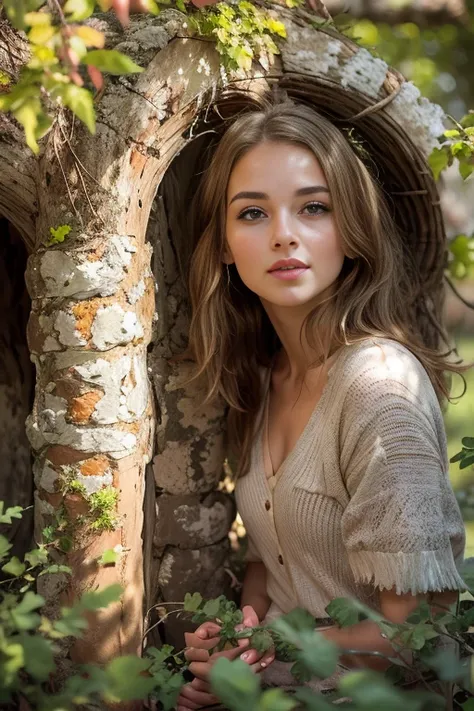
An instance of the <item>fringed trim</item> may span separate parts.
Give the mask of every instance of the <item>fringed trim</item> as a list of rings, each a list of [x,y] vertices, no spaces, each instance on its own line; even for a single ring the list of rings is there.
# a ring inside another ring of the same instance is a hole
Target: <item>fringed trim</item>
[[[467,587],[457,569],[453,557],[452,548],[447,548],[442,550],[407,553],[402,552],[392,553],[373,551],[352,551],[348,553],[350,565],[355,578],[356,582],[370,583],[381,589],[390,589],[395,588],[397,594],[410,593],[414,594],[446,590],[453,590],[466,591]]]

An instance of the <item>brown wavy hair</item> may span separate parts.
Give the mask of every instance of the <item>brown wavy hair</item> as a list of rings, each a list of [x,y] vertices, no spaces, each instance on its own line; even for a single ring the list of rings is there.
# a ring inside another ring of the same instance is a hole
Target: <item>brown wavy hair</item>
[[[250,149],[264,141],[298,144],[309,148],[320,163],[330,191],[336,224],[342,242],[345,259],[333,293],[310,313],[304,325],[307,342],[326,358],[338,348],[372,336],[391,338],[407,347],[425,367],[441,404],[449,399],[450,382],[449,373],[461,373],[470,367],[448,360],[450,353],[443,353],[424,343],[415,314],[417,288],[415,268],[402,244],[402,237],[390,210],[390,204],[377,181],[375,167],[357,151],[341,130],[309,107],[285,101],[259,110],[251,110],[238,117],[224,133],[202,178],[194,200],[193,229],[198,238],[190,263],[189,286],[192,313],[189,336],[189,354],[195,363],[193,378],[203,379],[207,402],[219,396],[229,405],[228,429],[231,449],[238,457],[238,475],[246,472],[262,400],[261,366],[268,367],[281,344],[258,297],[244,285],[234,266],[227,267],[223,262],[226,243],[226,192],[233,167]],[[317,333],[329,334],[328,341],[323,343]]]

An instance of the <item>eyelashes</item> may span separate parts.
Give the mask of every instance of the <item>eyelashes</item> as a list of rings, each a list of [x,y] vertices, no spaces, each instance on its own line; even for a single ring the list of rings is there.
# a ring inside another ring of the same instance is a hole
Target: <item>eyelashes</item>
[[[255,221],[267,215],[262,208],[254,206],[251,207],[248,207],[241,211],[237,216],[237,220],[248,221]],[[312,216],[316,216],[322,213],[330,212],[330,207],[324,203],[313,201],[304,205],[299,213],[307,211],[305,214]]]

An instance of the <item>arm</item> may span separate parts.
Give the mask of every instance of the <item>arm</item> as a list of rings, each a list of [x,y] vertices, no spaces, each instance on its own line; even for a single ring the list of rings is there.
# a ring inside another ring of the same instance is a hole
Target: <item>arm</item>
[[[382,638],[379,626],[375,622],[367,620],[345,628],[333,628],[322,631],[323,636],[334,643],[342,649],[353,649],[370,652],[378,652],[389,657],[394,657],[394,650],[389,640]],[[393,589],[380,591],[380,601],[381,613],[386,620],[396,623],[403,623],[422,601],[432,596],[423,594],[414,595],[410,593],[398,594]],[[359,655],[347,655],[340,658],[341,663],[348,667],[356,668],[361,667],[370,668],[382,672],[390,666],[390,662],[381,658]],[[433,614],[454,603],[458,595],[457,591],[446,591],[435,596],[441,607],[436,607],[436,601],[433,601],[432,608]],[[404,657],[409,664],[410,659],[405,652]]]
[[[271,602],[266,590],[266,570],[263,562],[249,562],[247,566],[244,578],[241,600],[241,606],[242,610],[246,606],[251,606],[255,611],[260,621],[263,620],[269,609]]]

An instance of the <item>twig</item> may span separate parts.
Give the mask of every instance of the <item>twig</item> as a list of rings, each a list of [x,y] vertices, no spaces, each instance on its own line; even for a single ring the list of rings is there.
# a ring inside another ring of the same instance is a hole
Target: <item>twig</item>
[[[461,301],[464,305],[471,309],[474,309],[474,302],[470,302],[465,299],[459,292],[456,288],[451,280],[448,276],[444,276],[448,284],[454,293]]]
[[[78,211],[75,205],[73,197],[69,187],[68,181],[60,159],[59,154],[56,143],[56,133],[53,133],[53,148],[61,170],[66,186],[69,198],[74,211],[76,216],[80,216]]]

